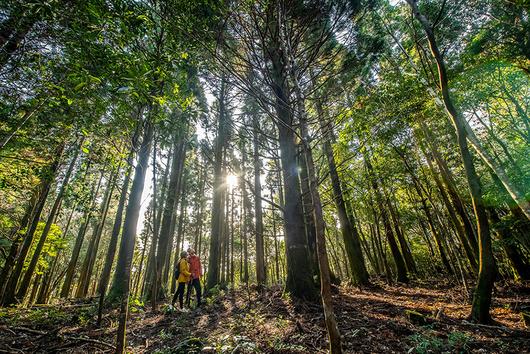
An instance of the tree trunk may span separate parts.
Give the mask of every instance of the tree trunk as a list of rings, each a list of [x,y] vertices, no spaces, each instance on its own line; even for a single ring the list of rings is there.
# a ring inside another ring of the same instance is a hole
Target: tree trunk
[[[330,177],[332,183],[333,195],[339,218],[341,232],[346,251],[349,264],[354,283],[358,285],[365,285],[369,284],[369,277],[364,260],[363,253],[361,247],[358,231],[353,220],[352,215],[348,215],[344,198],[342,185],[339,177],[331,143],[333,133],[329,123],[325,122],[323,110],[320,102],[316,102],[316,107],[319,118],[320,127],[324,136],[324,152],[327,159]]]
[[[457,218],[453,199],[453,204],[450,202],[446,192],[432,163],[430,156],[424,152],[425,157],[433,178],[438,188],[441,197],[447,210],[448,214],[458,238],[464,249],[464,251],[471,267],[476,272],[478,272],[478,265],[477,260],[478,254],[476,254],[470,245],[470,240],[474,238],[474,233],[468,228],[464,229]],[[464,216],[467,220],[467,215]]]
[[[141,204],[141,198],[143,191],[153,137],[153,125],[148,117],[145,123],[143,139],[138,154],[138,161],[136,167],[128,203],[126,209],[122,236],[112,288],[109,292],[109,298],[120,300],[120,312],[116,346],[116,353],[124,353],[126,345],[126,331],[125,331],[128,312],[128,302],[130,286],[131,268],[134,253],[136,232]]]
[[[397,237],[402,254],[404,258],[407,269],[409,273],[417,273],[416,267],[410,248],[406,239],[400,227],[396,209],[393,205],[389,197],[385,196],[388,208],[394,227],[395,234]]]
[[[55,157],[51,165],[47,168],[47,172],[41,183],[41,193],[29,228],[24,237],[24,240],[18,253],[16,263],[13,271],[11,274],[5,287],[5,291],[2,303],[5,307],[16,303],[18,296],[16,296],[17,285],[24,267],[26,257],[30,249],[40,218],[45,203],[51,186],[59,169],[59,164],[64,148],[64,143],[60,143],[55,152]]]
[[[71,175],[74,169],[80,149],[75,147],[74,155],[67,170],[61,186],[52,207],[46,223],[35,249],[31,260],[27,268],[19,289],[17,293],[17,300],[22,301],[30,284],[31,279],[35,270],[36,266],[50,230],[60,206],[63,197]],[[84,142],[81,139],[80,145]]]
[[[306,125],[306,119],[304,103],[299,87],[295,78],[295,87],[297,95],[298,105],[298,112],[300,119],[303,151],[304,151],[308,174],[311,200],[312,200],[312,213],[314,217],[316,233],[317,256],[320,273],[321,295],[321,299],[323,307],[326,326],[330,345],[330,353],[335,354],[342,353],[341,338],[334,312],[332,299],[329,262],[326,248],[325,229],[325,225],[323,216],[322,205],[318,188],[318,182],[310,145],[310,140]]]
[[[462,221],[464,230],[467,237],[467,241],[461,236],[462,232],[458,229],[462,227],[459,222],[457,228],[462,243],[469,258],[472,253],[474,260],[470,261],[473,268],[478,270],[477,262],[479,250],[475,231],[466,211],[466,207],[463,202],[458,192],[457,186],[452,174],[446,162],[441,155],[436,145],[435,140],[430,131],[423,121],[420,121],[420,125],[423,131],[427,144],[438,167],[443,181],[446,187],[454,208]],[[439,179],[433,167],[429,154],[423,151],[435,179],[435,183]],[[455,214],[452,211],[450,215]],[[445,193],[441,191],[442,195]]]
[[[99,221],[93,231],[92,237],[90,240],[82,267],[75,296],[77,298],[83,298],[87,295],[93,271],[95,261],[99,248],[99,244],[107,216],[111,199],[115,186],[115,180],[117,173],[113,171],[107,183],[106,190],[99,209],[98,217]]]
[[[234,237],[235,232],[234,221],[234,217],[235,205],[234,194],[235,188],[232,188],[231,194],[231,198],[230,221],[230,283],[235,286],[234,277]]]
[[[15,263],[21,240],[25,234],[21,231],[30,227],[29,223],[33,217],[36,208],[38,204],[45,186],[46,180],[43,180],[32,193],[32,196],[26,207],[25,213],[20,222],[11,229],[9,238],[11,241],[11,245],[8,253],[4,261],[4,265],[0,274],[0,304],[4,293],[10,273]]]
[[[261,199],[261,162],[259,158],[259,138],[258,134],[259,126],[257,112],[255,112],[252,117],[253,121],[253,146],[254,188],[255,220],[255,231],[256,253],[256,272],[258,287],[260,289],[265,285],[266,280],[264,252],[263,229],[262,200]]]
[[[219,283],[220,269],[220,252],[222,227],[224,218],[222,204],[222,200],[226,189],[225,178],[222,173],[223,169],[223,153],[228,135],[229,123],[229,119],[226,104],[226,100],[228,92],[226,80],[224,76],[221,78],[219,98],[218,100],[219,106],[218,135],[215,143],[214,158],[214,172],[213,195],[211,225],[211,231],[206,289],[211,289]]]
[[[181,242],[183,238],[183,229],[184,221],[186,217],[186,205],[185,180],[182,187],[182,193],[180,203],[180,207],[178,220],[177,231],[177,238],[175,246],[171,245],[172,248],[175,249],[175,255],[173,259],[173,264],[172,269],[176,269],[179,263],[180,257],[180,253],[183,251],[180,246]],[[175,277],[171,277],[170,288],[170,292],[173,293],[176,291],[177,284],[177,280]],[[167,273],[162,280],[164,282],[162,285],[164,289],[167,287]],[[169,262],[169,255],[167,260]]]
[[[120,194],[120,198],[118,204],[111,235],[102,272],[100,278],[97,291],[99,295],[98,322],[100,326],[102,315],[105,295],[109,282],[116,251],[118,240],[122,226],[123,214],[129,188],[134,157],[134,152],[137,145],[137,137],[138,129],[137,129],[133,138],[129,155],[126,161],[126,170]]]
[[[272,85],[275,96],[275,106],[279,139],[280,155],[284,192],[284,221],[287,269],[286,290],[296,297],[311,300],[317,297],[316,289],[313,282],[311,265],[307,239],[305,231],[302,198],[300,187],[299,168],[297,161],[298,148],[297,148],[292,111],[289,102],[289,88],[287,82],[287,76],[285,59],[280,48],[279,37],[270,43],[268,50],[272,64]]]
[[[242,196],[242,211],[241,215],[242,219],[241,226],[241,233],[242,243],[243,259],[242,280],[248,288],[249,277],[248,254],[248,231],[249,227],[248,218],[249,207],[250,203],[248,199],[247,190],[245,185],[243,172],[245,164],[245,153],[243,150],[242,155],[242,165],[240,170],[241,175],[239,179],[239,185],[241,190]]]
[[[147,291],[148,296],[154,304],[157,300],[164,292],[166,288],[162,288],[163,282],[162,273],[168,252],[166,251],[173,245],[169,245],[171,224],[175,210],[178,198],[177,190],[178,184],[180,160],[181,154],[181,146],[184,142],[185,137],[178,137],[174,135],[174,156],[171,163],[169,182],[166,197],[165,204],[162,213],[161,226],[159,235],[153,274],[154,277]],[[145,275],[150,277],[150,274]]]
[[[63,283],[60,296],[63,298],[67,298],[69,296],[71,287],[74,277],[78,259],[84,238],[90,224],[92,216],[92,211],[95,206],[95,203],[100,189],[103,176],[103,171],[102,171],[98,180],[97,185],[95,182],[91,190],[92,201],[90,205],[85,212],[84,219],[83,223],[80,225],[76,239],[69,262],[68,264],[64,282]]]
[[[437,45],[433,30],[427,19],[418,9],[416,0],[407,0],[415,16],[418,20],[426,33],[430,46],[431,52],[437,63],[440,85],[443,100],[446,110],[456,129],[456,133],[461,156],[463,161],[474,209],[477,219],[477,227],[479,239],[479,255],[480,261],[478,279],[474,295],[471,314],[471,319],[480,323],[489,323],[491,319],[489,312],[491,304],[492,291],[496,274],[496,267],[491,245],[491,240],[488,220],[482,196],[482,189],[479,178],[475,170],[471,154],[468,147],[467,140],[468,136],[467,123],[461,113],[457,111],[450,96],[445,64]]]
[[[397,282],[408,283],[409,280],[407,274],[407,270],[404,259],[400,251],[393,232],[387,210],[384,205],[383,198],[377,181],[377,177],[369,160],[365,154],[364,156],[365,164],[370,175],[369,177],[379,210],[385,231],[386,238],[396,265],[397,275]]]

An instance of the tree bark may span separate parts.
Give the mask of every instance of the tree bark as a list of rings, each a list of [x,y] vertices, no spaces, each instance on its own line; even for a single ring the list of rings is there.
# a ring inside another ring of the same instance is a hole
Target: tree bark
[[[284,219],[287,271],[286,290],[296,297],[311,300],[315,299],[317,295],[312,276],[313,270],[310,265],[310,255],[305,231],[301,190],[300,190],[299,167],[297,163],[297,156],[298,152],[292,112],[293,110],[289,103],[289,88],[287,82],[286,61],[280,48],[279,38],[275,37],[269,44],[268,52],[272,63],[271,79],[275,100],[274,104],[277,117],[277,124],[279,139],[280,155],[284,192]]]
[[[85,212],[84,219],[83,223],[80,225],[74,246],[72,250],[72,253],[68,264],[64,282],[63,283],[60,296],[63,298],[67,298],[69,296],[71,287],[74,277],[78,259],[84,238],[90,224],[93,215],[92,210],[95,206],[96,199],[99,193],[103,176],[103,171],[102,171],[98,180],[97,185],[95,182],[91,191],[92,200],[91,204]]]
[[[40,218],[43,209],[51,187],[59,168],[60,157],[61,157],[65,146],[64,143],[60,143],[55,151],[55,157],[44,175],[41,185],[42,191],[33,216],[30,227],[24,237],[24,240],[18,253],[16,263],[13,271],[10,276],[5,288],[6,288],[2,302],[5,307],[16,303],[18,298],[16,295],[17,285],[23,270],[26,258],[34,238],[34,234],[37,228]]]
[[[206,283],[206,290],[210,289],[219,284],[220,268],[220,251],[222,227],[224,218],[222,204],[222,200],[226,188],[225,179],[222,173],[223,169],[223,153],[227,138],[229,126],[229,119],[226,104],[226,100],[228,92],[226,79],[223,75],[221,79],[219,97],[218,101],[219,107],[218,135],[215,143],[214,158],[214,172],[213,195],[212,208],[211,231],[208,266],[208,271]]]
[[[480,258],[478,279],[472,305],[471,320],[481,323],[488,323],[492,320],[489,313],[491,302],[492,290],[496,275],[496,267],[491,245],[491,240],[489,224],[482,196],[482,189],[479,178],[475,170],[472,157],[467,144],[468,134],[467,123],[461,113],[457,111],[450,96],[448,81],[444,60],[437,44],[433,29],[425,16],[418,10],[416,0],[407,0],[415,16],[421,24],[429,42],[431,53],[436,61],[438,70],[441,93],[446,110],[456,129],[457,139],[466,174],[475,213],[477,217],[477,227],[479,239],[479,258]]]
[[[137,129],[133,138],[129,155],[126,161],[126,170],[120,194],[120,198],[118,204],[115,217],[112,231],[105,259],[105,261],[98,285],[97,291],[99,295],[98,320],[98,325],[100,325],[102,316],[105,295],[109,282],[119,237],[122,226],[123,214],[129,188],[134,157],[134,152],[137,145],[137,135],[138,129]]]
[[[397,282],[408,283],[409,279],[408,278],[406,265],[403,257],[400,251],[393,232],[387,210],[384,205],[383,198],[380,191],[378,182],[371,163],[366,155],[364,155],[365,164],[370,175],[369,177],[372,189],[374,193],[385,231],[386,238],[396,265],[397,275]]]
[[[259,290],[265,285],[266,281],[264,251],[263,228],[263,219],[261,193],[261,162],[259,158],[259,137],[258,133],[259,127],[257,112],[254,112],[252,119],[253,125],[253,150],[254,184],[255,226],[256,258],[256,276]]]
[[[178,198],[177,192],[179,173],[180,159],[182,156],[180,153],[182,145],[184,141],[184,137],[178,138],[176,134],[174,137],[174,156],[171,163],[169,182],[165,203],[162,213],[161,226],[159,235],[155,261],[155,265],[153,274],[154,278],[151,282],[151,287],[148,291],[149,297],[152,302],[156,303],[157,299],[164,293],[165,288],[162,288],[163,283],[162,278],[162,273],[168,254],[167,249],[171,247],[169,244],[171,224],[175,210]]]
[[[37,207],[43,191],[46,180],[43,180],[32,193],[32,196],[26,207],[25,213],[20,222],[11,229],[9,238],[11,241],[11,245],[8,253],[4,261],[4,265],[0,274],[0,304],[5,290],[9,276],[15,263],[21,240],[25,234],[21,231],[30,226],[29,223],[33,217],[36,207]]]
[[[90,240],[82,267],[75,296],[77,298],[83,298],[87,295],[97,253],[99,249],[99,244],[107,216],[111,199],[115,186],[115,180],[117,173],[113,171],[107,183],[106,190],[99,209],[97,227],[94,228],[92,237]]]
[[[324,121],[324,115],[321,103],[317,100],[316,108],[319,119],[320,127],[324,136],[324,152],[327,159],[330,177],[332,183],[333,195],[335,204],[339,218],[341,232],[346,251],[347,257],[354,283],[358,285],[365,285],[369,284],[369,276],[364,262],[364,258],[360,242],[359,234],[352,215],[348,215],[343,193],[343,188],[339,177],[336,163],[331,144],[333,133],[329,123]]]
[[[320,274],[321,298],[329,341],[330,349],[330,353],[334,354],[338,354],[342,353],[341,338],[334,312],[331,290],[330,271],[329,262],[326,248],[325,229],[325,225],[323,216],[322,205],[318,188],[318,182],[310,144],[310,138],[307,130],[304,102],[299,85],[295,78],[294,80],[298,105],[298,111],[300,122],[303,149],[307,166],[309,186],[312,203],[312,213],[314,217],[316,234],[317,255]]]
[[[67,170],[61,186],[52,207],[46,223],[35,249],[31,260],[26,270],[26,272],[16,296],[19,301],[22,301],[30,284],[31,279],[35,270],[36,266],[50,230],[60,206],[63,197],[69,182],[70,177],[74,169],[80,149],[75,147],[74,155]],[[82,145],[83,141],[82,139],[79,145]]]
[[[120,300],[120,310],[119,321],[116,344],[116,353],[122,353],[125,351],[126,341],[126,324],[128,313],[128,303],[130,287],[131,269],[135,246],[136,232],[141,204],[141,197],[144,189],[145,179],[153,138],[153,125],[150,121],[150,117],[147,117],[144,128],[144,132],[142,141],[138,155],[138,161],[136,167],[124,221],[123,231],[112,288],[109,292],[109,298]]]

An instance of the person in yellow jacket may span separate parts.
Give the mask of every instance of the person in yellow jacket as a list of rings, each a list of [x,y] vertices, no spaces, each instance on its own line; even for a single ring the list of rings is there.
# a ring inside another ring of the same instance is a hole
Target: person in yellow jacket
[[[191,272],[190,274],[189,264],[187,260],[188,255],[186,251],[182,251],[180,255],[180,259],[177,267],[178,271],[177,288],[172,300],[172,307],[176,301],[178,296],[179,301],[180,309],[183,310],[183,300],[185,288],[186,284],[190,281]]]

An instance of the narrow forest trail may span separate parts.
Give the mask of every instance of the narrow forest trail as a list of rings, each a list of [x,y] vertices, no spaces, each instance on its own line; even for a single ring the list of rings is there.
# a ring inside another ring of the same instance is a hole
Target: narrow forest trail
[[[498,287],[492,314],[497,322],[496,326],[486,327],[469,324],[465,321],[469,308],[461,290],[431,282],[408,287],[380,285],[367,289],[341,288],[334,296],[337,317],[346,353],[439,353],[443,352],[480,353],[530,353],[530,332],[525,327],[520,315],[521,309],[530,307],[527,288],[505,290]],[[219,353],[326,353],[326,331],[320,306],[301,302],[293,302],[282,295],[280,288],[272,288],[259,297],[255,291],[235,290],[212,297],[203,309],[183,313],[171,311],[163,304],[156,313],[142,306],[134,306],[127,330],[128,350],[133,353],[196,353],[200,352]],[[111,352],[117,324],[115,312],[105,316],[101,329],[95,326],[95,311],[90,304],[77,303],[62,308],[58,306],[2,311],[0,346],[3,352],[15,353],[64,352],[72,353]],[[426,316],[409,319],[408,310]]]

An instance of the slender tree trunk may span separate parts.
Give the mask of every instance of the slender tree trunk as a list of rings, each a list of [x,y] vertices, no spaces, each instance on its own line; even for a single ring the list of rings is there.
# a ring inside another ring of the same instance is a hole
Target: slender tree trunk
[[[235,232],[234,221],[235,201],[234,196],[235,188],[233,187],[231,191],[231,198],[230,221],[230,283],[235,286],[234,279],[234,236]]]
[[[54,274],[56,272],[58,261],[62,254],[62,249],[58,250],[56,255],[53,259],[52,265],[45,275],[43,283],[41,284],[41,288],[37,297],[36,302],[42,304],[46,303],[50,292],[50,287],[52,283]],[[66,224],[65,229],[62,235],[62,239],[67,238],[68,233],[70,229],[71,223],[76,207],[75,203],[71,210]]]
[[[248,254],[248,218],[249,204],[248,198],[247,191],[244,180],[244,176],[240,176],[239,182],[242,195],[242,224],[241,233],[243,252],[243,269],[242,273],[243,275],[242,280],[248,288],[249,277]],[[244,171],[245,161],[245,154],[243,151],[243,155],[242,166],[241,171]]]
[[[458,230],[462,228],[459,222],[453,224],[458,224],[457,230],[462,243],[469,258],[473,255],[473,261],[470,260],[471,264],[474,269],[478,270],[477,258],[479,253],[477,240],[475,231],[466,211],[466,208],[458,192],[457,186],[452,174],[446,162],[439,152],[435,142],[435,138],[423,121],[420,121],[420,125],[423,131],[427,144],[438,167],[442,178],[452,202],[453,209],[454,208],[462,220],[463,226],[467,240],[464,239],[462,230]],[[439,178],[432,164],[430,155],[424,151],[423,151],[436,182]],[[443,197],[444,192],[442,188],[439,187]],[[452,210],[449,215],[455,215]]]
[[[469,133],[465,119],[456,109],[450,96],[447,74],[444,61],[438,47],[433,30],[427,19],[418,9],[416,0],[407,0],[415,16],[418,20],[426,33],[430,46],[431,52],[437,63],[441,93],[446,110],[456,129],[456,133],[461,156],[463,161],[475,213],[477,217],[477,227],[479,238],[479,259],[480,257],[478,280],[474,295],[471,314],[471,319],[480,323],[487,323],[492,320],[489,313],[493,286],[496,274],[496,267],[491,245],[491,240],[488,220],[482,196],[482,190],[479,178],[475,170],[471,154],[468,148],[467,140]],[[530,208],[520,205],[520,199],[513,195],[511,187],[505,185],[512,196],[516,200],[523,211],[529,218]],[[495,171],[499,176],[499,171]]]
[[[369,160],[365,154],[364,156],[365,164],[370,175],[371,186],[375,196],[385,231],[386,238],[396,265],[397,277],[398,282],[408,283],[407,268],[403,257],[400,251],[393,232],[387,210],[384,205],[383,200],[377,179],[377,177]]]
[[[341,232],[346,251],[351,272],[355,284],[360,285],[365,285],[369,284],[369,276],[365,265],[359,237],[359,234],[351,215],[348,216],[340,179],[339,177],[331,143],[331,138],[333,134],[329,123],[325,122],[321,104],[317,101],[316,107],[319,118],[320,127],[324,136],[324,152],[327,159],[330,177],[332,184],[334,201],[336,206],[339,218]]]
[[[389,210],[392,221],[394,225],[394,230],[398,240],[402,255],[403,255],[407,269],[409,273],[415,273],[417,272],[415,263],[409,246],[403,234],[399,224],[399,220],[397,214],[397,212],[390,199],[388,196],[385,196],[387,205]]]
[[[265,262],[264,256],[263,225],[262,203],[261,196],[261,162],[259,158],[259,134],[258,136],[259,125],[257,113],[252,116],[253,122],[253,146],[254,188],[255,220],[255,231],[256,253],[256,272],[258,287],[260,289],[266,284]]]
[[[118,204],[111,235],[102,272],[100,278],[97,290],[99,297],[98,320],[98,327],[101,323],[101,321],[105,296],[109,281],[115,256],[118,240],[122,226],[123,213],[127,197],[133,164],[134,154],[137,144],[137,140],[138,128],[133,137],[133,139],[130,152],[126,162],[126,170],[120,194],[120,198]]]
[[[203,197],[206,180],[206,169],[201,169],[199,180],[199,193],[197,197],[197,206],[196,227],[194,240],[193,247],[196,251],[199,256],[201,255],[201,249],[203,218],[204,208]]]
[[[73,156],[55,200],[42,233],[37,244],[30,262],[27,268],[16,297],[20,302],[23,299],[30,284],[31,279],[35,270],[36,266],[50,230],[54,221],[63,197],[69,182],[70,177],[74,169],[79,152],[79,148],[76,148]]]
[[[180,245],[183,239],[184,223],[186,216],[186,202],[185,183],[183,183],[182,189],[182,193],[180,203],[180,207],[178,220],[177,231],[177,237],[175,249],[175,255],[173,259],[173,264],[172,268],[174,269],[178,266],[180,258],[180,254],[183,250]],[[175,277],[171,277],[170,288],[170,292],[173,293],[176,291],[177,284],[177,280]],[[163,280],[164,284],[162,284],[165,289],[168,285],[164,283],[167,281],[167,275],[163,275]],[[168,259],[169,262],[169,256]]]
[[[448,197],[446,192],[438,176],[435,171],[430,158],[428,155],[425,155],[427,162],[432,173],[433,178],[438,188],[441,197],[447,210],[450,219],[454,227],[454,229],[464,249],[465,254],[467,258],[472,269],[476,272],[478,272],[478,265],[477,261],[478,253],[474,252],[474,251],[470,245],[469,239],[474,239],[474,234],[469,235],[464,229],[456,217],[456,212]]]
[[[4,261],[4,265],[0,274],[0,303],[3,296],[8,279],[16,260],[18,249],[19,251],[20,242],[24,235],[22,231],[30,226],[29,223],[33,217],[36,208],[41,197],[46,180],[43,180],[34,191],[28,204],[24,215],[20,222],[11,229],[9,238],[11,241],[11,245],[8,253]]]
[[[145,259],[146,248],[148,236],[148,232],[145,232],[144,237],[142,241],[143,245],[142,250],[140,257],[140,265],[139,263],[136,279],[133,284],[133,289],[134,297],[138,297],[143,270],[144,263]]]
[[[120,312],[116,346],[116,352],[121,354],[125,351],[126,343],[126,324],[128,313],[128,302],[130,286],[131,268],[135,245],[136,231],[141,204],[141,198],[144,186],[153,137],[153,126],[148,117],[144,127],[144,133],[140,149],[138,155],[138,161],[136,167],[125,215],[122,238],[121,240],[113,284],[109,293],[109,298],[120,300]]]
[[[424,198],[420,188],[416,185],[415,181],[415,188],[417,192],[421,202],[422,208],[426,216],[429,227],[432,234],[435,240],[441,259],[442,263],[448,274],[454,274],[453,270],[448,259],[445,249],[443,246],[442,236],[438,232],[436,228],[430,211],[427,205],[425,198]]]
[[[82,266],[78,285],[75,296],[77,298],[82,298],[87,296],[96,258],[99,248],[99,244],[107,216],[112,196],[115,186],[115,181],[117,174],[114,170],[108,180],[104,196],[100,206],[98,217],[99,221],[93,231],[93,234],[88,246],[84,261]]]
[[[95,203],[100,189],[103,176],[103,171],[102,171],[98,180],[97,185],[95,182],[91,191],[92,200],[91,204],[85,212],[84,219],[83,223],[80,225],[74,246],[72,250],[72,253],[68,264],[64,282],[63,283],[60,296],[63,298],[67,298],[69,296],[76,269],[77,263],[84,238],[86,233],[88,229],[93,215],[91,210],[95,207]]]
[[[276,214],[274,208],[271,213],[272,221],[272,229],[274,240],[274,249],[275,271],[276,281],[278,284],[280,280],[279,259],[279,249],[277,233],[276,226]],[[271,199],[273,199],[274,193],[274,191],[271,186]]]
[[[152,200],[152,237],[153,241],[158,239],[159,235],[159,231],[157,223],[157,214],[158,210],[157,203],[157,190],[156,186],[157,182],[156,178],[157,166],[156,160],[157,150],[157,140],[155,134],[153,144],[152,169],[153,169],[152,185],[153,189]],[[151,294],[151,309],[153,312],[156,311],[157,299],[157,285],[155,280]],[[162,194],[161,198],[165,197]]]
[[[150,298],[153,303],[156,303],[157,299],[161,297],[165,290],[162,288],[163,282],[162,273],[168,254],[167,249],[171,247],[170,243],[169,245],[171,224],[175,211],[176,206],[178,199],[177,191],[179,174],[181,144],[183,144],[184,138],[182,137],[178,138],[175,134],[174,139],[174,156],[171,164],[169,181],[165,204],[162,214],[162,218],[160,232],[158,239],[158,245],[156,253],[154,272],[152,274],[155,278],[151,281],[150,288],[147,293],[150,294]],[[148,273],[146,276],[150,276]]]
[[[229,208],[228,187],[224,196],[223,197],[224,203],[223,201],[224,212],[225,218],[222,227],[221,239],[220,272],[220,284],[225,287],[226,283],[226,256],[228,245],[228,226]],[[226,175],[226,170],[224,170],[223,175]]]
[[[22,273],[25,264],[25,260],[32,244],[35,232],[37,228],[43,208],[49,193],[50,188],[58,172],[60,159],[64,149],[64,143],[60,143],[55,152],[55,157],[51,165],[47,168],[47,172],[41,183],[41,193],[29,228],[24,237],[24,240],[18,253],[15,266],[9,278],[5,287],[5,291],[2,303],[5,307],[16,303],[18,298],[16,295],[17,285]]]
[[[305,119],[306,119],[304,104],[299,87],[295,78],[295,81],[298,104],[298,111],[300,118],[301,132],[303,141],[302,141],[308,173],[311,199],[312,199],[313,214],[316,228],[316,235],[317,253],[320,273],[321,297],[328,336],[330,344],[330,353],[334,354],[338,353],[342,353],[341,338],[334,312],[332,299],[329,262],[326,249],[325,226],[320,195],[318,189],[318,182],[310,145],[310,141]]]
[[[214,157],[214,174],[213,193],[211,227],[211,231],[206,289],[210,289],[219,283],[220,269],[220,252],[222,227],[224,218],[222,204],[222,199],[226,188],[225,179],[222,173],[223,169],[223,152],[228,133],[229,125],[229,119],[226,106],[227,90],[227,84],[224,75],[221,80],[219,99],[219,111],[218,134],[215,144]]]

